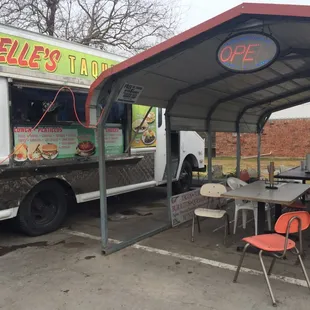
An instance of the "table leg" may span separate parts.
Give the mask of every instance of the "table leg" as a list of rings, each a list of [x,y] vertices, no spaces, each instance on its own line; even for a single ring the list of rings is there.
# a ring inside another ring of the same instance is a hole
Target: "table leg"
[[[282,214],[282,208],[281,204],[276,204],[275,207],[275,223]]]
[[[305,204],[306,198],[306,197],[304,194],[301,198],[302,203]],[[306,180],[302,180],[302,184],[306,184]]]
[[[258,234],[264,234],[265,232],[265,203],[263,202],[258,202],[258,224],[257,222],[258,228]],[[258,249],[253,247],[249,247],[247,251],[247,253],[258,254],[259,250]],[[240,251],[243,251],[244,247],[245,246],[238,246],[237,249],[238,253]]]
[[[258,224],[257,222],[258,228],[258,234],[264,234],[265,230],[265,203],[263,202],[258,202]]]

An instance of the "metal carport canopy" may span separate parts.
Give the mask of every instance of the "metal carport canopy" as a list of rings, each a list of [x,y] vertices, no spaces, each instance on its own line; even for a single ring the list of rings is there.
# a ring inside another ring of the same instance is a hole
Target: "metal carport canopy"
[[[127,60],[102,73],[91,86],[86,104],[86,117],[89,124],[95,124],[93,111],[97,108],[97,103],[101,103],[114,86],[119,87],[126,83],[142,86],[143,90],[137,104],[166,108],[166,113],[170,117],[172,130],[190,130],[205,131],[209,130],[227,132],[259,132],[271,113],[310,101],[310,6],[244,3]],[[268,34],[278,42],[279,54],[271,65],[255,72],[238,73],[225,69],[217,60],[217,50],[228,37],[245,32]]]

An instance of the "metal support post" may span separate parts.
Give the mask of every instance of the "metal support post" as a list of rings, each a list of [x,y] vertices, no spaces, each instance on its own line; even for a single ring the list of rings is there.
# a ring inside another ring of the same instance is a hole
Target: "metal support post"
[[[240,178],[241,159],[241,148],[240,131],[239,124],[237,124],[237,135],[236,152],[236,172],[237,178]]]
[[[101,241],[102,251],[106,252],[108,245],[108,225],[107,204],[106,181],[106,172],[105,149],[105,125],[116,96],[118,92],[118,87],[116,84],[112,89],[112,90],[103,108],[105,109],[101,123],[99,124],[98,137],[99,162],[99,179],[100,185],[99,183],[100,197],[100,215],[101,237]]]
[[[212,128],[210,123],[209,121],[208,128],[208,182],[211,183],[212,183]]]
[[[166,111],[165,117],[166,127],[166,162],[167,182],[167,195],[168,215],[169,223],[171,223],[171,217],[170,206],[172,194],[172,168],[171,147],[171,122],[170,117]]]
[[[261,132],[260,130],[257,134],[257,175],[260,180],[261,172],[261,157],[260,159],[261,155]]]
[[[99,159],[99,168],[100,202],[100,214],[101,236],[101,243],[103,252],[107,248],[108,242],[108,232],[107,209],[106,186],[106,175],[105,152],[105,131],[104,124],[102,121],[99,125],[98,139]]]

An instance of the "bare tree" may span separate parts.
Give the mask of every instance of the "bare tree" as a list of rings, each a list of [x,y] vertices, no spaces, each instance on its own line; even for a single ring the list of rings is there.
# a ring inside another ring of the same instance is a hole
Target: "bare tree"
[[[176,0],[61,0],[0,0],[0,22],[35,31],[52,36],[58,37],[77,42],[85,45],[92,46],[105,50],[121,50],[135,52],[143,50],[160,41],[166,39],[174,34],[181,16],[179,7]]]

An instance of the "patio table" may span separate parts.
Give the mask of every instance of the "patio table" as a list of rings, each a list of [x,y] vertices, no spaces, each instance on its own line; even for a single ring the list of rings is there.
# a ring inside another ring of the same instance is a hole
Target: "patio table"
[[[278,174],[274,176],[274,178],[292,180],[301,180],[303,184],[306,184],[306,181],[310,180],[310,173],[306,173],[306,170],[301,170],[301,167],[299,166],[283,172]],[[305,196],[302,196],[302,201],[305,202]]]
[[[301,170],[301,166],[285,171],[274,176],[274,178],[285,179],[298,180],[302,180],[302,183],[305,184],[307,180],[310,180],[310,173],[306,173],[306,170]]]
[[[276,220],[281,215],[282,209],[281,205],[289,205],[291,204],[308,190],[310,189],[310,185],[305,184],[291,183],[281,183],[277,185],[277,189],[266,189],[266,185],[265,181],[257,181],[250,184],[239,188],[235,190],[229,191],[221,195],[224,198],[230,198],[234,199],[254,201],[258,203],[258,234],[265,234],[265,203],[275,204],[276,209],[275,212],[276,216]]]

